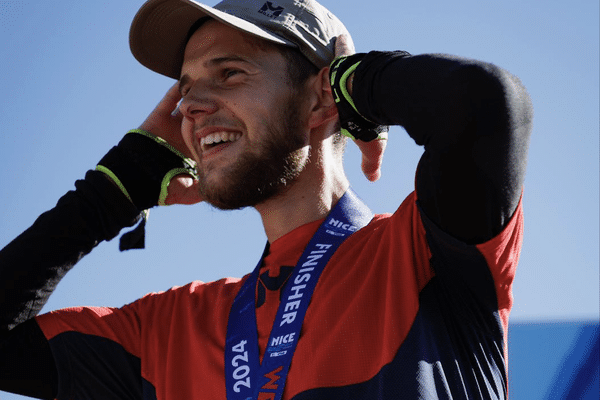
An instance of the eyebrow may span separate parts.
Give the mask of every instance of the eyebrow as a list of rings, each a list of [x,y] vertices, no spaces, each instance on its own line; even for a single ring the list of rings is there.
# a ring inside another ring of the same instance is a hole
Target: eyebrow
[[[248,64],[252,64],[247,58],[235,55],[230,55],[232,56],[227,56],[219,57],[212,59],[208,60],[205,64],[205,66],[209,67],[213,67],[227,62],[243,62]]]
[[[252,65],[255,65],[247,59],[243,57],[235,55],[230,55],[232,56],[227,56],[219,57],[206,61],[203,65],[207,68],[213,68],[225,63],[230,62],[241,62]],[[179,79],[179,91],[181,92],[183,87],[192,80],[190,76],[185,74]]]

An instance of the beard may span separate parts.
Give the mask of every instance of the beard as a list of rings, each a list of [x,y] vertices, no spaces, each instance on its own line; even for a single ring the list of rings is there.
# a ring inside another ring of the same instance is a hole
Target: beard
[[[267,200],[283,194],[297,179],[305,165],[305,158],[302,149],[305,145],[304,136],[300,126],[299,102],[294,96],[290,96],[276,117],[267,126],[267,136],[259,143],[251,143],[250,151],[246,151],[230,166],[222,172],[223,180],[217,184],[209,184],[205,173],[199,169],[198,174],[200,193],[203,199],[218,209],[231,210],[255,206]]]

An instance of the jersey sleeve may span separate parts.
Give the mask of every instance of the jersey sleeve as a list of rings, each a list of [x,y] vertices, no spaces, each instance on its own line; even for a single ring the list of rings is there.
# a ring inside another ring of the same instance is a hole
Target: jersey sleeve
[[[51,312],[35,318],[48,342],[55,361],[58,378],[58,400],[77,398],[94,399],[132,399],[155,400],[159,398],[195,398],[196,393],[201,393],[207,398],[224,398],[225,385],[216,383],[223,379],[225,337],[229,310],[241,283],[240,279],[227,278],[208,283],[196,281],[161,292],[148,294],[133,302],[120,308],[92,307],[77,307]]]
[[[481,244],[473,245],[465,243],[445,232],[429,219],[421,209],[421,217],[426,233],[426,237],[431,256],[430,264],[439,286],[442,302],[456,319],[457,324],[477,325],[491,336],[498,337],[503,349],[504,360],[507,360],[507,344],[508,318],[513,302],[512,287],[523,241],[523,208],[521,200],[512,217],[503,230],[493,238]]]
[[[98,307],[77,307],[51,312],[35,318],[48,342],[54,358],[58,375],[58,399],[84,398],[89,399],[142,399],[144,385],[141,373],[140,342],[140,321],[134,304],[119,309]]]

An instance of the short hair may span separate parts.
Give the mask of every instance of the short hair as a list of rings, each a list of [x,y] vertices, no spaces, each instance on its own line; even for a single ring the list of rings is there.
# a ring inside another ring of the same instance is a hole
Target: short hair
[[[302,85],[312,76],[319,74],[319,68],[314,64],[296,48],[280,45],[276,46],[281,54],[287,62],[287,68],[288,76],[292,82],[293,85]]]

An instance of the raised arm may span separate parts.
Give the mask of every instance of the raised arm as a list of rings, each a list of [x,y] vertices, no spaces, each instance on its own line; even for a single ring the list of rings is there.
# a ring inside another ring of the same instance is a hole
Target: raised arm
[[[59,282],[75,264],[101,242],[112,239],[125,227],[134,225],[141,217],[141,211],[159,204],[188,204],[200,201],[193,177],[193,165],[184,155],[179,141],[181,116],[170,115],[177,101],[172,88],[140,128],[131,132],[100,161],[98,169],[87,173],[84,179],[76,182],[75,189],[64,195],[55,207],[41,215],[34,224],[0,251],[0,389],[40,398],[53,398],[57,391],[56,372],[48,344],[33,317],[38,314]]]
[[[434,54],[411,56],[404,52],[372,52],[365,55],[355,72],[353,79],[352,96],[359,112],[371,121],[385,125],[400,125],[425,151],[417,168],[416,186],[418,201],[426,215],[446,232],[461,240],[471,244],[483,242],[498,234],[507,223],[519,203],[525,174],[527,153],[533,113],[529,96],[519,79],[502,69],[491,64],[452,56]]]
[[[25,231],[0,251],[0,332],[4,332],[18,324],[34,316],[39,312],[62,277],[84,256],[103,240],[109,240],[116,236],[123,227],[134,225],[138,217],[139,212],[101,172],[89,171],[85,179],[75,182],[76,189],[69,192],[60,199],[55,207],[41,215],[30,228]]]

